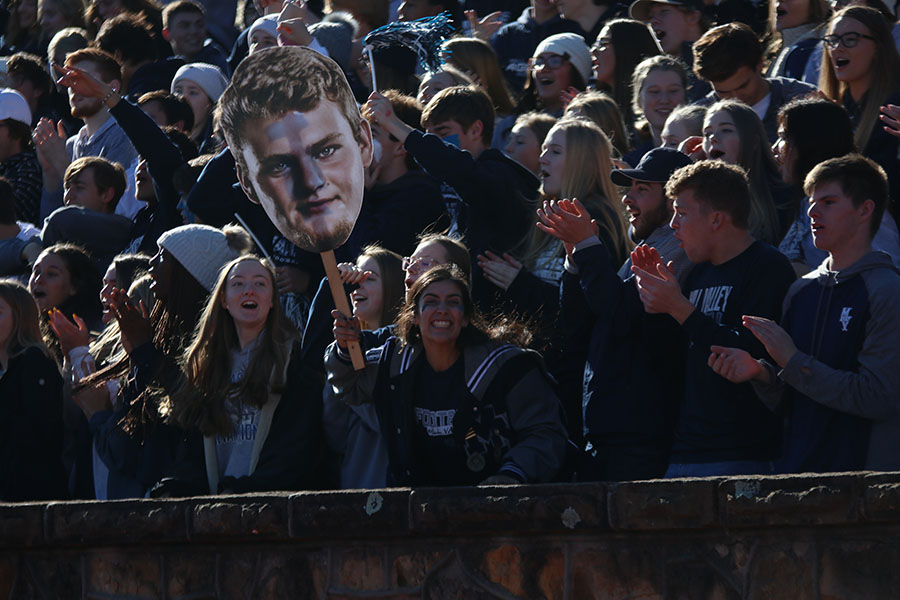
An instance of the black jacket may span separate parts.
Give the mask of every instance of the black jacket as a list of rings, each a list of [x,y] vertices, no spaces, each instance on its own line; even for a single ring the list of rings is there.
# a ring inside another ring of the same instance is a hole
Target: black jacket
[[[67,480],[62,460],[63,430],[63,389],[62,378],[54,361],[37,348],[30,348],[9,359],[7,369],[0,377],[0,501],[35,501],[67,498]]]
[[[454,483],[458,485],[472,485],[498,472],[526,483],[551,481],[562,465],[565,456],[566,436],[560,419],[559,402],[535,353],[512,346],[489,342],[464,348],[463,357],[467,392],[460,398],[452,420],[452,435],[456,443],[460,465],[447,468],[457,472],[468,471],[467,480]],[[366,369],[356,373],[346,356],[333,343],[326,353],[328,383],[332,385],[336,396],[352,404],[373,401],[387,446],[390,464],[388,478],[390,485],[418,485],[429,478],[423,471],[413,443],[414,405],[416,394],[423,392],[415,389],[416,374],[426,359],[422,345],[400,347],[398,338],[390,338],[385,344],[366,353]]]

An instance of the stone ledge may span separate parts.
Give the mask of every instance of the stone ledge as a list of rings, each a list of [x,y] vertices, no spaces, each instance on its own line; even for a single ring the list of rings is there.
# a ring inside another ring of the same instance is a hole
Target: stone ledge
[[[900,524],[900,473],[857,473],[816,475],[681,479],[615,483],[556,484],[515,486],[362,490],[257,494],[183,499],[0,504],[0,547],[20,549],[40,547],[137,546],[144,544],[230,544],[274,542],[326,542],[337,539],[346,540],[543,535],[563,538],[585,534],[681,531],[721,531],[758,528]]]

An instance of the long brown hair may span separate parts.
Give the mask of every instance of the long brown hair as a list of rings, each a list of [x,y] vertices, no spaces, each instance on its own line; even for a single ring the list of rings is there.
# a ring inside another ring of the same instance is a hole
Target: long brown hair
[[[39,320],[39,312],[36,302],[26,287],[14,279],[0,279],[0,297],[9,305],[12,312],[12,329],[6,344],[7,357],[13,357],[32,347],[40,349],[46,356],[50,357],[50,353],[43,340]]]
[[[599,85],[600,89],[609,93],[621,109],[623,118],[629,125],[635,120],[635,114],[631,102],[631,82],[632,74],[639,63],[649,57],[662,55],[663,51],[648,24],[636,20],[619,18],[610,21],[603,27],[607,30],[615,55],[615,64],[614,83],[610,89],[602,89],[607,86]],[[601,30],[596,42],[600,41]],[[621,142],[613,140],[616,145]]]
[[[148,316],[153,330],[152,344],[168,359],[163,364],[168,372],[157,375],[154,381],[169,381],[175,379],[170,370],[183,351],[185,341],[190,339],[201,310],[208,298],[208,292],[176,259],[172,258],[169,288],[178,292],[168,294],[166,298],[156,300]],[[145,426],[154,424],[167,414],[170,408],[167,390],[158,384],[152,383],[133,400],[123,421],[125,431],[140,436]],[[75,390],[102,382],[125,377],[131,369],[130,356],[124,355],[118,360],[81,380]]]
[[[195,429],[206,435],[230,433],[234,428],[225,403],[233,397],[244,403],[259,408],[267,402],[270,394],[283,391],[285,367],[289,358],[291,344],[299,336],[284,315],[278,296],[274,269],[268,261],[247,254],[232,260],[220,271],[217,281],[201,314],[191,343],[185,351],[182,363],[187,382],[173,398],[171,416],[176,424],[185,429]],[[264,267],[268,275],[272,293],[272,307],[267,316],[262,336],[254,349],[244,377],[238,382],[231,381],[231,353],[240,346],[233,318],[223,306],[228,277],[234,267],[245,261],[253,261]]]
[[[506,82],[496,54],[493,49],[488,43],[476,38],[458,37],[444,42],[442,49],[448,53],[446,61],[464,72],[470,72],[476,75],[493,103],[496,113],[502,115],[511,114],[516,107]]]
[[[402,267],[402,257],[396,253],[377,245],[369,245],[364,247],[357,261],[362,258],[367,257],[372,258],[377,264],[381,274],[380,281],[382,296],[382,305],[380,313],[378,326],[382,327],[394,323],[399,313],[405,296],[404,275]],[[361,321],[364,329],[372,329],[369,324]]]
[[[754,110],[742,102],[732,99],[718,101],[707,109],[705,121],[719,110],[724,110],[730,115],[736,127],[739,139],[739,155],[736,163],[746,171],[751,189],[751,207],[749,219],[749,229],[754,236],[770,244],[775,244],[779,241],[780,233],[773,189],[783,186],[778,167],[767,138],[763,124]]]
[[[856,125],[854,138],[858,149],[863,152],[879,120],[880,108],[890,94],[900,86],[900,55],[894,43],[890,26],[885,18],[878,10],[864,6],[849,6],[834,14],[829,21],[828,30],[839,19],[843,17],[856,20],[870,30],[876,49],[874,60],[870,70],[872,74],[869,87],[863,98],[860,117]],[[843,104],[843,97],[848,89],[847,84],[839,81],[836,76],[830,50],[826,45],[822,60],[819,79],[819,87],[826,96],[839,104]]]

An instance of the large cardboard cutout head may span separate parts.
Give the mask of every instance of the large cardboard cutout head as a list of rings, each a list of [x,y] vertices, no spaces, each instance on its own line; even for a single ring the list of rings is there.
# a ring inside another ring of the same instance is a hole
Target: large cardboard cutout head
[[[219,123],[236,161],[238,177],[242,187],[251,200],[260,204],[280,232],[299,247],[316,252],[331,250],[343,244],[350,234],[360,211],[364,188],[364,172],[372,160],[372,138],[369,125],[361,116],[346,78],[337,64],[315,51],[299,46],[284,46],[262,50],[241,61],[219,103],[218,112]]]

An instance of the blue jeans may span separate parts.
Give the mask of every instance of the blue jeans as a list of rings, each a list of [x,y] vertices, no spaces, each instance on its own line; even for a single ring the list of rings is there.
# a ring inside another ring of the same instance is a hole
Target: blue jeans
[[[746,461],[728,461],[708,463],[670,464],[665,474],[665,478],[699,477],[760,474],[764,475],[773,474],[774,466],[771,461]]]

